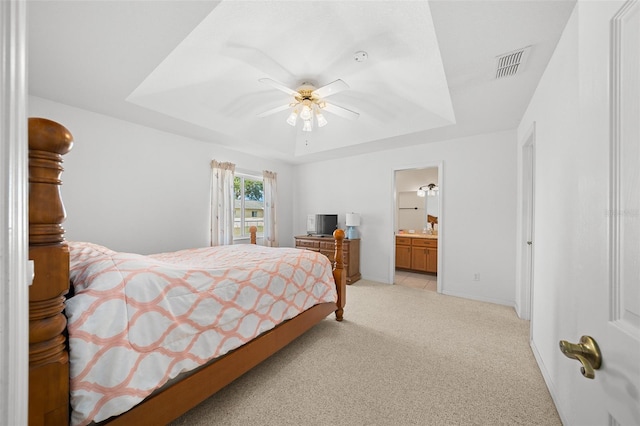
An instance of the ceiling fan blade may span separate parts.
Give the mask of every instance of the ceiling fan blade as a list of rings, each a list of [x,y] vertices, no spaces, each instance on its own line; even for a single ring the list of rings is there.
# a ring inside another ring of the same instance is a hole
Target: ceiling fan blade
[[[296,78],[289,69],[285,68],[281,63],[266,52],[260,48],[231,41],[221,47],[220,54],[244,63],[256,69],[265,75],[276,77],[283,81],[291,81]]]
[[[344,118],[354,120],[358,118],[360,114],[356,112],[350,110],[343,107],[338,106],[334,104],[326,103],[325,101],[325,105],[322,109]]]
[[[256,116],[263,118],[261,117],[263,117],[274,114],[276,113],[290,108],[291,106],[290,104],[286,104],[268,110],[261,113]]]
[[[283,84],[276,81],[270,78],[262,78],[258,80],[260,81],[259,82],[269,85],[290,95],[294,96],[299,96],[298,92],[292,89],[291,89]]]
[[[312,94],[318,98],[323,98],[340,92],[349,89],[349,85],[341,79],[339,79],[332,82],[313,91]]]

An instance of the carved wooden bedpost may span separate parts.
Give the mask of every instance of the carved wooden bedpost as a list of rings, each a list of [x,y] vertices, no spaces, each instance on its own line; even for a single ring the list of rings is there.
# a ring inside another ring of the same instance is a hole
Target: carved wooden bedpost
[[[65,296],[69,288],[69,251],[64,239],[64,230],[61,225],[65,218],[65,212],[60,192],[62,165],[62,158],[72,147],[72,136],[66,128],[59,124],[43,118],[29,118],[29,258],[34,261],[35,275],[29,293],[29,425],[67,425],[69,421],[69,362],[64,333],[66,318],[63,313]]]
[[[256,245],[257,243],[257,228],[256,226],[252,226],[249,228],[250,232],[250,244],[252,244]]]
[[[338,294],[337,307],[338,308],[335,312],[337,322],[338,321],[342,321],[344,308],[346,301],[346,275],[344,271],[343,242],[345,235],[344,231],[338,228],[333,234],[335,242],[334,264],[333,273],[336,284],[336,289]]]

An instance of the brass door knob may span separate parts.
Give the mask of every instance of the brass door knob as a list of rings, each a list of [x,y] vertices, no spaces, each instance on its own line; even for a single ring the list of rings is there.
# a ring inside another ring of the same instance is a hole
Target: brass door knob
[[[592,337],[588,336],[581,336],[580,343],[576,344],[563,340],[559,342],[560,349],[563,354],[569,358],[578,360],[582,364],[581,371],[584,377],[591,379],[595,378],[595,370],[599,369],[602,363],[602,355],[598,345]]]

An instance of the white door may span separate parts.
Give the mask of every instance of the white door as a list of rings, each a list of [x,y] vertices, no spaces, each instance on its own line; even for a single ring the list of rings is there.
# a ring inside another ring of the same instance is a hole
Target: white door
[[[593,336],[598,343],[602,356],[602,365],[592,380],[581,377],[578,360],[570,383],[572,406],[580,408],[571,414],[571,425],[640,425],[640,0],[628,0],[615,15],[602,2],[580,2],[578,6],[590,11],[580,15],[582,20],[603,23],[599,28],[601,39],[591,41],[606,43],[610,48],[610,75],[600,81],[610,80],[609,98],[600,103],[584,101],[583,131],[588,133],[594,130],[589,120],[592,109],[604,108],[599,114],[610,119],[610,130],[600,126],[597,137],[610,138],[609,158],[602,156],[601,165],[609,170],[609,193],[593,195],[603,206],[609,202],[605,213],[597,209],[592,212],[597,229],[584,229],[584,234],[600,239],[608,246],[607,259],[590,259],[608,270],[608,282],[582,277],[584,281],[577,284],[575,298],[578,307],[577,326],[584,334]],[[600,18],[594,11],[599,6],[609,14]],[[565,336],[576,344],[580,336]],[[594,75],[587,71],[581,77]],[[594,92],[585,92],[586,99]],[[572,361],[567,360],[565,368],[570,366]],[[582,253],[587,260],[588,253]],[[583,133],[583,138],[590,137]]]
[[[634,0],[626,3],[613,20],[612,27],[611,60],[612,68],[611,118],[610,229],[609,258],[609,302],[607,308],[606,339],[603,343],[603,373],[601,390],[606,397],[609,425],[640,425],[640,1]]]

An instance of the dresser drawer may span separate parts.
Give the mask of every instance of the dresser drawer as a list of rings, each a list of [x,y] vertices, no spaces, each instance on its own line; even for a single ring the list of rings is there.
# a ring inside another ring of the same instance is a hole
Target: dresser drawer
[[[344,239],[342,243],[343,258],[344,270],[346,274],[346,280],[347,284],[351,284],[357,281],[361,278],[360,269],[360,239]],[[333,263],[335,248],[335,241],[332,237],[309,236],[306,235],[302,236],[295,236],[295,248],[304,249],[319,252],[325,256]]]
[[[333,263],[335,259],[334,257],[335,253],[333,250],[320,250],[320,253],[326,256],[332,264],[334,264]],[[349,263],[348,258],[349,260],[349,256],[345,253],[343,251],[343,263],[345,267],[347,267]]]
[[[323,250],[333,250],[335,247],[335,242],[333,241],[321,241],[320,244],[320,248]]]
[[[430,247],[437,248],[437,239],[416,238],[413,238],[412,245],[414,247]]]
[[[333,241],[321,241],[320,244],[320,248],[323,252],[327,250],[332,252],[335,251],[335,241],[331,240]],[[349,244],[344,244],[343,242],[343,252],[348,252],[349,248]]]
[[[316,249],[316,252],[320,247],[320,243],[319,241],[309,240],[296,240],[296,247],[303,248]]]

